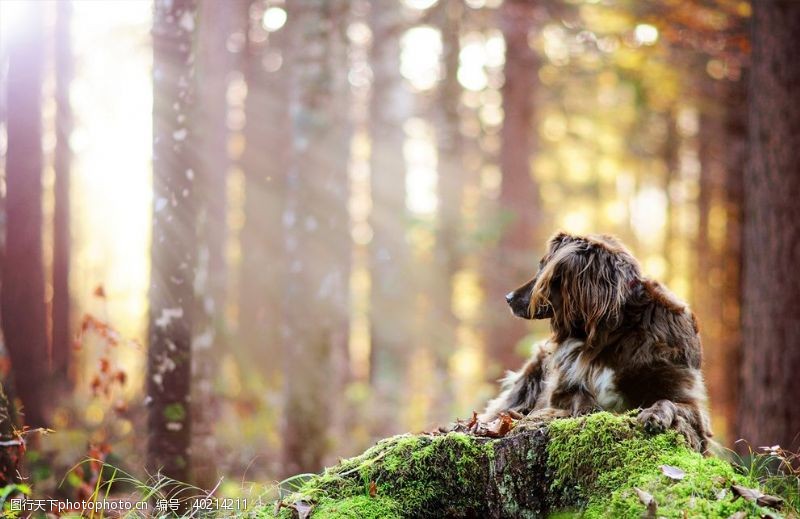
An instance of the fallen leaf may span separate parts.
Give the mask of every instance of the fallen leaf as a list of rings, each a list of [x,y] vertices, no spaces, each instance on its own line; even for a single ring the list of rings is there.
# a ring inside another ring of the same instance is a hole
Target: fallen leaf
[[[783,499],[779,497],[765,494],[757,489],[753,489],[737,485],[732,485],[731,488],[734,495],[734,499],[741,497],[748,501],[754,502],[759,505],[775,508],[780,507],[783,502]]]
[[[645,517],[650,518],[655,518],[657,511],[657,504],[654,497],[651,494],[636,487],[634,487],[634,491],[635,491],[641,503],[645,505],[647,510]]]
[[[369,488],[369,493],[370,497],[374,497],[373,498],[377,496],[377,486],[375,482],[376,481],[370,481]]]
[[[509,415],[505,413],[501,413],[497,419],[487,424],[486,425],[486,429],[483,435],[484,436],[495,438],[499,438],[505,436],[510,431],[513,426],[513,421]]]
[[[466,425],[468,429],[471,429],[478,421],[477,412],[473,410],[472,417]]]
[[[298,512],[298,519],[307,519],[312,511],[312,505],[304,501],[298,501],[293,504],[294,509]]]
[[[739,511],[729,516],[728,519],[746,519],[747,515],[747,513],[743,511]]]
[[[682,470],[676,467],[668,465],[661,465],[660,468],[663,474],[669,478],[676,481],[681,480],[685,477],[686,473]]]

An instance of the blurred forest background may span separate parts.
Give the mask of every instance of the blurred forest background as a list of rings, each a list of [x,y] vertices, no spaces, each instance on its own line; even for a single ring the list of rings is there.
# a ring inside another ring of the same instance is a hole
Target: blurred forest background
[[[41,488],[54,487],[87,454],[141,475],[146,466],[210,489],[223,474],[234,485],[316,470],[394,433],[429,430],[482,408],[504,370],[518,368],[533,341],[548,335],[547,322],[528,323],[511,317],[502,296],[533,275],[547,237],[556,231],[615,233],[635,252],[645,271],[691,303],[700,320],[716,439],[728,446],[742,436],[755,445],[791,444],[800,429],[797,404],[800,363],[797,262],[800,258],[800,119],[798,115],[800,2],[727,0],[160,0],[68,1],[0,0],[0,193],[2,197],[2,378],[20,426],[49,427],[53,434],[28,433],[27,471]],[[61,493],[80,493],[97,473],[71,471]]]

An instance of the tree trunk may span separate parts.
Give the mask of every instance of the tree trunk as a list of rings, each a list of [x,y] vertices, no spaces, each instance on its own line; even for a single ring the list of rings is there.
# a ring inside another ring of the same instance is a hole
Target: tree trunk
[[[219,403],[213,387],[221,356],[225,330],[224,313],[227,278],[225,251],[227,235],[227,182],[230,163],[227,148],[229,133],[227,125],[227,99],[228,77],[234,66],[234,58],[225,46],[234,26],[231,6],[225,3],[213,1],[202,3],[199,15],[199,37],[197,81],[198,89],[197,123],[195,127],[200,129],[196,178],[197,187],[198,247],[197,270],[195,277],[195,312],[193,316],[193,375],[192,400],[201,404],[194,407],[192,429],[192,451],[193,483],[201,488],[212,488],[218,480],[218,450],[213,426],[219,418]]]
[[[288,271],[285,277],[284,370],[285,383],[283,468],[286,474],[319,470],[328,445],[327,430],[336,427],[333,395],[341,395],[344,356],[347,346],[350,234],[347,207],[349,190],[347,168],[349,133],[342,102],[347,89],[346,74],[342,59],[349,2],[343,1],[297,0],[289,4],[290,44],[292,62],[290,96],[292,162],[288,172],[286,206],[282,220],[285,227]]]
[[[16,31],[10,43],[8,78],[8,104],[6,176],[6,230],[5,255],[3,259],[2,320],[5,341],[12,363],[16,393],[24,406],[25,424],[34,427],[47,425],[44,399],[47,362],[47,343],[42,236],[43,217],[42,208],[42,111],[41,106],[43,47],[42,3],[30,2],[19,5],[23,19],[18,24],[26,29]]]
[[[723,329],[723,349],[726,353],[721,360],[727,375],[726,393],[723,397],[723,412],[730,428],[729,441],[737,440],[733,435],[737,429],[738,417],[737,407],[740,391],[739,377],[743,347],[742,338],[741,304],[742,300],[742,270],[743,182],[745,166],[748,159],[748,138],[747,79],[750,71],[745,70],[739,81],[728,83],[726,90],[726,105],[728,109],[724,122],[725,134],[725,175],[724,179],[725,239],[723,258],[723,284],[721,325]]]
[[[197,152],[194,125],[188,118],[193,117],[194,55],[192,51],[197,10],[196,0],[158,0],[155,5],[153,36],[154,53],[153,160],[153,176],[154,198],[150,297],[147,395],[150,408],[148,427],[149,437],[147,456],[147,468],[180,481],[189,481],[190,403],[192,316],[194,309],[194,272],[196,257],[196,218],[194,202],[195,187],[192,181],[196,167],[192,155]]]
[[[4,487],[8,485],[20,482],[20,475],[18,470],[19,464],[24,453],[24,449],[22,445],[14,444],[21,440],[15,432],[18,428],[17,419],[14,412],[13,404],[9,400],[3,389],[3,387],[0,383],[0,487]]]
[[[755,446],[778,444],[785,448],[797,448],[800,444],[800,410],[795,397],[800,394],[800,346],[800,316],[795,310],[797,296],[800,292],[800,274],[796,265],[800,254],[800,107],[797,94],[800,89],[800,65],[796,53],[800,40],[800,3],[792,1],[766,0],[753,3],[753,45],[749,119],[750,159],[744,180],[744,203],[743,340],[739,435]]]
[[[370,181],[372,205],[370,220],[373,236],[370,246],[371,297],[369,306],[371,334],[370,367],[370,382],[375,393],[376,403],[374,407],[381,415],[375,417],[376,430],[381,436],[397,432],[398,418],[405,399],[401,388],[406,387],[407,374],[411,340],[409,312],[414,303],[409,284],[409,269],[410,253],[406,237],[409,216],[406,207],[406,166],[403,154],[404,133],[402,126],[410,110],[411,96],[404,86],[400,71],[400,35],[404,23],[402,6],[398,2],[379,7],[374,5],[369,13],[373,38],[370,61],[374,76],[369,111],[371,145],[370,168]]]
[[[258,372],[273,388],[281,368],[279,360],[282,356],[280,329],[281,325],[282,285],[285,275],[282,218],[286,188],[285,181],[288,167],[291,142],[287,130],[290,126],[287,85],[287,67],[266,69],[272,63],[286,63],[284,35],[289,26],[267,36],[262,27],[251,27],[248,34],[258,31],[261,37],[256,40],[248,37],[245,53],[245,77],[248,87],[245,105],[245,148],[241,162],[245,180],[244,205],[245,222],[241,234],[241,275],[239,307],[239,334],[242,349],[259,360]],[[261,2],[253,2],[252,6],[258,6]],[[261,18],[256,16],[258,25]]]
[[[463,6],[461,0],[445,0],[439,8],[440,24],[442,36],[442,57],[444,73],[436,99],[437,107],[435,116],[438,162],[437,175],[438,218],[434,249],[434,262],[429,275],[424,281],[423,291],[429,293],[430,313],[423,318],[429,322],[430,330],[427,334],[433,354],[435,380],[431,382],[436,388],[433,410],[429,420],[436,422],[446,421],[452,418],[450,410],[453,398],[451,384],[450,361],[455,349],[458,321],[453,311],[453,282],[456,274],[461,265],[460,243],[463,222],[461,218],[465,173],[459,111],[462,89],[458,81],[461,21]]]
[[[535,4],[526,0],[511,0],[501,5],[500,22],[506,44],[505,81],[502,88],[502,103],[504,118],[501,133],[500,163],[502,176],[499,204],[501,211],[507,218],[498,249],[487,269],[487,305],[494,307],[492,329],[487,339],[489,357],[496,360],[502,369],[516,369],[522,360],[515,348],[525,333],[525,324],[520,320],[511,318],[506,311],[503,295],[529,279],[536,266],[535,241],[539,216],[539,194],[531,175],[530,164],[531,152],[534,146],[533,119],[534,109],[533,102],[536,89],[539,59],[529,44],[528,35],[533,26]],[[490,370],[495,377],[501,371]]]
[[[56,144],[54,154],[54,164],[55,180],[54,192],[55,202],[54,206],[53,284],[51,354],[53,379],[56,383],[67,384],[69,379],[69,362],[72,343],[71,324],[71,299],[69,279],[70,265],[70,183],[71,153],[69,141],[72,129],[72,114],[69,97],[70,84],[72,77],[72,57],[70,40],[71,6],[70,2],[59,2],[57,6],[56,31],[55,39],[56,43]]]

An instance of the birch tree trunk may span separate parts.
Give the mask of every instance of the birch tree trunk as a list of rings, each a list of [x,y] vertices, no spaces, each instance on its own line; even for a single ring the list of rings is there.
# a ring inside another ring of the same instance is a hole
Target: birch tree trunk
[[[196,260],[196,218],[194,177],[196,168],[194,160],[196,136],[191,121],[193,104],[194,62],[193,44],[196,20],[197,4],[195,0],[158,0],[155,5],[153,35],[154,54],[153,159],[153,220],[151,281],[150,292],[147,398],[149,405],[147,468],[180,481],[188,481],[190,473],[190,410],[192,315],[195,308],[193,283]]]

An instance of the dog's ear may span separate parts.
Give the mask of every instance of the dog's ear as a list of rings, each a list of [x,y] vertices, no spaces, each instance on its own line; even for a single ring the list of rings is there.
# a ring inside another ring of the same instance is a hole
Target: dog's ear
[[[552,324],[557,337],[562,340],[573,333],[575,327],[581,327],[587,336],[586,344],[590,347],[601,341],[601,336],[619,325],[622,318],[622,311],[631,289],[630,281],[637,275],[638,269],[633,258],[623,251],[611,250],[602,244],[589,240],[573,239],[557,249],[543,269],[534,287],[531,302],[532,311],[541,304],[553,304]],[[561,303],[557,307],[552,303],[557,300]]]

